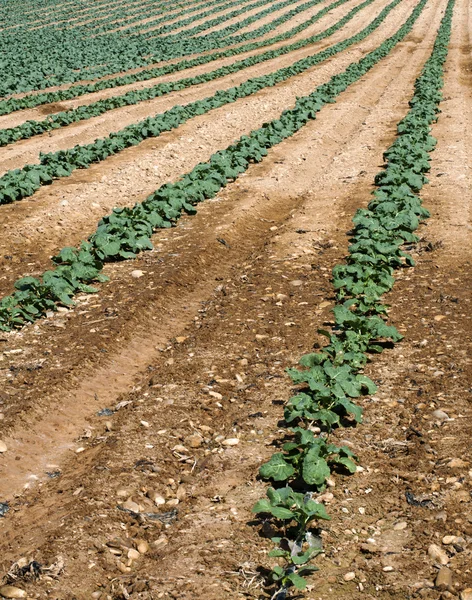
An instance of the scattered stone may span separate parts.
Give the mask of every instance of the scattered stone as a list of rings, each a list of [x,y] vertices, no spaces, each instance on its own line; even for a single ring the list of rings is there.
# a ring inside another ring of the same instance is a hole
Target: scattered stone
[[[157,506],[165,504],[166,501],[164,497],[160,494],[156,492],[148,492],[148,496]]]
[[[433,412],[432,415],[435,419],[441,422],[444,422],[448,420],[449,419],[449,415],[445,412],[441,410],[438,409]]]
[[[459,539],[457,536],[451,535],[447,535],[442,538],[442,542],[444,545],[448,545],[456,543],[460,540]]]
[[[167,501],[167,505],[171,506],[175,506],[179,504],[179,500],[180,499],[176,498]]]
[[[142,270],[133,270],[131,273],[131,277],[135,278],[139,278],[143,276],[144,274]]]
[[[186,341],[187,337],[188,336],[179,336],[175,338],[177,343],[180,344],[181,344]]]
[[[303,281],[299,280],[294,280],[290,282],[290,285],[294,287],[298,287],[303,285]]]
[[[468,466],[467,462],[459,458],[454,458],[446,465],[450,468],[464,468]]]
[[[129,549],[127,554],[128,558],[132,560],[136,560],[140,558],[141,555],[139,551],[132,548],[130,549]]]
[[[428,549],[428,554],[432,560],[442,565],[447,565],[449,562],[449,558],[445,551],[435,544],[431,544]]]
[[[122,507],[133,512],[139,513],[140,511],[140,506],[130,498],[129,498],[123,503]]]
[[[325,492],[325,493],[319,496],[316,500],[317,502],[326,504],[331,502],[333,500],[334,496],[331,492]]]
[[[27,597],[27,593],[23,590],[19,588],[9,585],[5,585],[0,587],[0,595],[8,599],[18,599]]]
[[[148,543],[144,540],[140,540],[138,544],[137,545],[137,549],[140,554],[146,554],[149,550],[150,548]]]
[[[262,340],[266,339],[270,336],[263,334],[256,334],[255,337],[255,339],[259,341]]]
[[[390,572],[394,571],[394,567],[390,566],[386,566],[381,569],[385,572]]]
[[[472,588],[468,588],[464,590],[463,590],[460,595],[460,600],[472,600]]]
[[[436,315],[435,317],[434,315],[434,320],[438,322],[446,318],[446,315]]]
[[[408,523],[403,521],[395,524],[393,528],[395,531],[402,530],[406,529],[408,524],[406,524]]]
[[[164,535],[163,535],[153,542],[153,546],[157,548],[168,544],[168,538]]]
[[[343,577],[344,580],[347,581],[351,581],[355,579],[356,575],[354,572],[347,572]]]
[[[113,425],[111,421],[106,421],[105,423],[105,427],[106,431],[111,432],[113,428]]]
[[[199,448],[202,444],[202,438],[198,435],[194,435],[187,438],[186,443],[192,448]]]
[[[2,441],[0,441],[0,453],[5,453],[8,449],[6,444]]]
[[[446,567],[442,567],[439,571],[435,581],[436,588],[442,591],[448,590],[452,585],[452,571]]]
[[[119,560],[117,560],[117,566],[120,571],[125,574],[129,573],[131,570],[131,568],[127,566]]]
[[[173,452],[174,451],[181,454],[186,454],[188,453],[188,449],[185,446],[181,445],[177,445],[173,448]]]
[[[223,399],[223,395],[217,392],[211,390],[211,391],[208,392],[209,395],[214,398],[218,400],[222,400]]]
[[[144,428],[149,428],[150,426],[149,422],[148,422],[144,420],[140,421],[141,426],[146,427]]]
[[[222,443],[222,445],[227,446],[233,446],[238,445],[240,440],[237,438],[227,438],[229,439],[225,439]]]
[[[116,493],[118,497],[122,497],[125,498],[129,497],[132,492],[128,489],[118,489]]]

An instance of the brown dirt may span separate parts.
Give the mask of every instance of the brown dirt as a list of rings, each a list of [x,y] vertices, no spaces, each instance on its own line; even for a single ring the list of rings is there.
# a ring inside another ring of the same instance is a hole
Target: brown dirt
[[[412,84],[429,50],[445,2],[435,2],[406,41],[294,137],[274,148],[262,162],[172,230],[155,235],[155,250],[127,263],[106,267],[111,281],[72,310],[0,338],[0,410],[8,451],[0,457],[0,496],[10,499],[12,509],[0,523],[0,575],[21,557],[48,565],[62,555],[66,568],[59,577],[19,583],[31,598],[90,599],[143,598],[231,600],[238,598],[264,599],[262,571],[274,563],[266,557],[270,545],[249,511],[267,487],[256,478],[258,466],[269,457],[282,434],[276,427],[291,389],[283,371],[322,338],[315,332],[329,319],[333,296],[329,270],[347,253],[347,233],[355,210],[368,202],[372,182],[412,92]],[[421,195],[433,216],[420,231],[422,239],[415,252],[417,267],[401,273],[389,298],[391,320],[406,336],[400,344],[375,358],[365,371],[380,386],[376,396],[364,399],[365,422],[357,428],[339,431],[334,438],[355,448],[364,471],[350,477],[337,474],[328,507],[332,520],[322,526],[325,552],[316,562],[321,571],[310,578],[306,599],[387,600],[456,598],[465,587],[472,587],[471,552],[472,531],[470,442],[472,409],[471,326],[471,130],[470,11],[466,0],[458,0],[445,79],[443,112],[433,131],[438,140],[429,180]],[[447,550],[453,585],[446,593],[433,588],[438,569],[426,552],[432,542]],[[137,520],[117,507],[129,497],[147,512],[179,511],[175,521]],[[127,546],[147,541],[150,551],[128,565]],[[109,417],[97,417],[97,410],[120,403],[124,404]],[[439,407],[450,417],[441,425],[431,413]],[[445,534],[464,538],[459,544],[443,545]],[[156,507],[148,498],[161,493],[167,504]],[[221,441],[238,437],[239,443],[228,448]],[[145,274],[136,280],[130,273],[138,268]],[[407,503],[408,493],[425,505]],[[181,167],[191,166],[193,158],[187,154]],[[121,537],[119,549],[106,545]],[[347,571],[356,574],[352,581],[343,580]]]

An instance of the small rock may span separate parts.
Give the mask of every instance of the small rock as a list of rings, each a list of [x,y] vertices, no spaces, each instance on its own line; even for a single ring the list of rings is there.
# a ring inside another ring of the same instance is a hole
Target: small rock
[[[173,452],[174,451],[181,454],[186,454],[188,453],[188,449],[185,446],[181,445],[177,445],[173,448]]]
[[[146,554],[149,550],[149,544],[144,540],[140,540],[137,546],[137,549],[140,554]]]
[[[140,506],[130,498],[124,502],[122,506],[124,508],[133,512],[139,513],[140,511]]]
[[[450,468],[464,468],[468,466],[467,462],[459,458],[454,458],[446,465]]]
[[[435,581],[436,588],[442,591],[448,590],[452,585],[452,571],[446,567],[442,567],[439,571]]]
[[[471,496],[469,492],[463,489],[458,491],[455,495],[457,501],[462,502],[468,502],[471,500]]]
[[[102,594],[100,591],[96,591],[91,594],[91,597],[95,600],[99,600],[101,598]]]
[[[5,453],[7,450],[8,449],[6,444],[2,441],[0,441],[0,453]]]
[[[453,535],[447,535],[442,538],[442,542],[444,545],[448,545],[456,543],[456,542],[460,539]]]
[[[333,500],[334,496],[331,492],[326,492],[320,496],[315,500],[320,503],[325,503],[325,504],[329,503]]]
[[[122,497],[125,498],[129,497],[132,492],[128,489],[118,489],[116,493],[118,497]]]
[[[168,544],[168,538],[164,535],[163,535],[153,542],[153,546],[156,547],[160,547]]]
[[[5,585],[0,587],[0,595],[6,598],[11,599],[15,599],[26,598],[27,596],[26,592],[19,588],[9,585]]]
[[[344,580],[346,581],[350,581],[354,580],[356,576],[355,572],[347,572],[343,577]]]
[[[146,427],[144,428],[149,428],[150,426],[149,422],[143,420],[141,421],[140,422],[141,426]]]
[[[472,600],[472,588],[468,588],[464,590],[463,590],[460,595],[460,600]]]
[[[229,439],[225,439],[222,443],[222,445],[227,446],[233,446],[238,445],[240,440],[237,438],[227,438]]]
[[[130,549],[129,549],[127,554],[128,558],[132,560],[136,560],[140,558],[141,555],[139,551],[132,548]]]
[[[394,567],[390,566],[386,566],[381,569],[385,572],[390,572],[394,571]]]
[[[256,334],[255,337],[255,339],[259,341],[262,340],[266,339],[270,336],[263,334]]]
[[[431,544],[428,549],[428,554],[432,560],[442,565],[447,565],[449,561],[449,558],[445,551],[435,544]]]
[[[399,522],[394,525],[393,529],[397,531],[399,530],[403,530],[407,528],[407,522],[401,521],[403,522]]]
[[[165,504],[166,501],[164,497],[160,494],[156,492],[151,492],[147,494],[149,495],[148,496],[157,506]]]
[[[294,280],[290,282],[290,285],[294,287],[298,287],[303,285],[303,281],[299,280]]]
[[[199,448],[202,444],[202,438],[198,435],[194,435],[187,438],[186,443],[192,448]]]
[[[142,270],[133,270],[131,273],[131,277],[135,278],[139,278],[143,276],[144,274]]]
[[[117,560],[117,566],[120,571],[125,574],[129,573],[131,570],[131,568],[127,566],[122,562],[119,560]]]
[[[177,506],[179,503],[179,499],[177,498],[173,499],[171,499],[167,501],[167,505],[172,506]]]
[[[177,343],[180,344],[182,344],[187,338],[187,336],[179,336],[175,338]]]
[[[449,419],[449,415],[445,412],[441,410],[435,410],[432,414],[433,417],[437,420],[443,422],[447,421]]]
[[[287,300],[289,297],[287,295],[280,293],[275,297],[280,301]]]
[[[217,392],[211,390],[211,391],[208,392],[209,395],[214,398],[218,400],[222,400],[223,399],[223,395]]]

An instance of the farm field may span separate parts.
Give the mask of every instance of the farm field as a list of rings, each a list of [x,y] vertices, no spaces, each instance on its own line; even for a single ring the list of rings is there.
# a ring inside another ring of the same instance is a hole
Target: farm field
[[[1,7],[0,165],[0,598],[231,600],[332,600],[472,599],[472,218],[472,13],[467,0],[99,0],[91,4],[77,0],[12,0]]]

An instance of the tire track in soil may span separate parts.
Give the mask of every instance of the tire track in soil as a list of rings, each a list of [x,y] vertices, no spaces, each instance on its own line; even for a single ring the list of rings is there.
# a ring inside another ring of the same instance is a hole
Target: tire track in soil
[[[130,388],[147,366],[160,361],[158,346],[182,332],[190,325],[202,301],[210,296],[216,279],[226,279],[233,265],[246,261],[248,256],[259,253],[275,234],[269,229],[286,221],[292,210],[303,202],[306,216],[299,219],[303,227],[315,221],[325,237],[343,236],[354,209],[350,187],[346,181],[346,165],[361,161],[368,177],[354,176],[354,182],[363,189],[362,203],[366,198],[385,145],[386,128],[391,130],[388,141],[392,138],[394,125],[405,110],[413,82],[430,49],[433,31],[430,27],[427,42],[413,48],[407,43],[343,95],[338,105],[327,107],[315,122],[273,151],[265,163],[253,167],[239,185],[231,186],[214,202],[204,204],[196,217],[183,220],[180,226],[165,234],[169,240],[134,262],[111,267],[113,281],[102,288],[99,297],[89,297],[89,306],[82,304],[76,309],[4,338],[7,373],[5,427],[14,426],[7,441],[10,450],[2,461],[2,493],[9,496],[32,475],[40,475],[77,444],[72,440],[81,434],[86,419],[97,409],[114,404],[119,394]],[[34,363],[43,352],[50,353],[41,369],[35,370]],[[145,271],[145,277],[134,281],[129,274],[138,267]],[[337,198],[343,209],[333,216],[333,202]],[[225,238],[231,249],[215,241],[216,236]],[[20,358],[7,352],[19,348],[24,350]],[[161,264],[156,259],[164,250],[168,258]],[[307,177],[306,164],[317,167]],[[436,25],[440,17],[438,6],[433,17]],[[323,189],[323,198],[312,189]],[[349,209],[347,217],[344,205],[347,201]],[[331,182],[323,178],[330,172]],[[320,141],[317,131],[325,133]],[[33,457],[29,450],[32,445],[35,449]],[[402,81],[396,75],[401,68]],[[185,245],[186,234],[191,244]]]
[[[172,181],[201,161],[208,160],[212,153],[234,141],[235,137],[261,125],[269,119],[277,117],[283,109],[294,103],[297,96],[311,92],[314,87],[348,65],[362,52],[366,52],[376,46],[384,36],[392,33],[398,26],[399,16],[403,21],[411,5],[401,4],[397,13],[380,28],[362,44],[321,65],[288,83],[279,85],[192,120],[175,131],[144,142],[137,148],[129,149],[81,173],[77,171],[70,177],[40,190],[29,200],[1,207],[5,225],[0,246],[2,274],[0,281],[0,293],[10,293],[14,281],[27,272],[31,274],[41,273],[48,264],[48,258],[64,245],[73,245],[89,235],[93,229],[91,225],[115,206],[133,205],[165,182]],[[430,9],[417,22],[419,34],[426,33]],[[406,56],[416,46],[413,40],[402,47]],[[198,146],[193,142],[198,138]],[[5,255],[13,257],[5,259]]]

